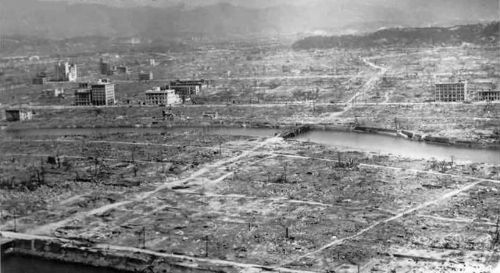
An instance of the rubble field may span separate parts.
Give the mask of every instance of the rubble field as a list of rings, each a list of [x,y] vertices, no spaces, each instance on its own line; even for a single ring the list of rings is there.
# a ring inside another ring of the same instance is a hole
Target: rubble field
[[[466,268],[485,273],[499,261],[498,216],[500,166],[418,160],[346,150],[339,150],[311,143],[269,138],[207,135],[199,137],[185,132],[164,134],[145,133],[58,137],[36,136],[1,141],[2,199],[2,229],[69,239],[91,243],[135,247],[161,252],[212,259],[322,272],[390,272],[409,269],[418,272],[439,272]],[[92,149],[103,150],[102,154],[96,155]]]

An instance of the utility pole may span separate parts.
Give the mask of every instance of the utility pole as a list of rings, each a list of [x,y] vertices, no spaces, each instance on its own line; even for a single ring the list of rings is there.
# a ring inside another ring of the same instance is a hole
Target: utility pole
[[[208,241],[209,239],[207,234],[205,237],[205,257],[208,257]]]
[[[139,231],[140,236],[139,243],[141,248],[143,249],[147,248],[145,247],[146,241],[146,228],[143,226],[140,232]]]
[[[285,162],[284,169],[284,181],[286,184],[287,180],[287,162]]]
[[[13,214],[14,220],[14,232],[17,232],[17,213],[15,209],[14,210],[14,216]]]

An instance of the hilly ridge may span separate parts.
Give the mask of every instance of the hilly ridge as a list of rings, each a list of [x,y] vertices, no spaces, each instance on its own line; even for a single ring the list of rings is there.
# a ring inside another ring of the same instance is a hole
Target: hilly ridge
[[[103,5],[107,1],[82,2],[47,1],[27,0],[0,0],[0,34],[5,35],[19,34],[57,39],[97,35],[117,37],[128,37],[132,36],[149,37],[165,36],[174,37],[199,36],[210,37],[245,37],[249,35],[271,36],[296,34],[305,35],[320,31],[333,35],[374,31],[380,28],[417,26],[422,27],[476,23],[496,20],[498,15],[498,0],[478,0],[474,1],[462,0],[421,0],[417,1],[405,0],[333,0],[293,1],[271,0],[266,4],[262,1],[230,1],[226,3],[214,0],[205,3],[200,0],[188,1],[186,5],[177,0],[162,1],[146,1],[134,0],[133,4],[113,5]],[[142,4],[152,2],[157,6]]]
[[[296,42],[291,46],[297,50],[336,48],[365,48],[388,47],[413,47],[443,45],[460,45],[464,43],[477,44],[498,44],[500,36],[500,22],[496,22],[488,24],[481,24],[465,25],[445,28],[441,27],[419,28],[394,28],[381,30],[376,32],[364,35],[319,36],[310,36]]]

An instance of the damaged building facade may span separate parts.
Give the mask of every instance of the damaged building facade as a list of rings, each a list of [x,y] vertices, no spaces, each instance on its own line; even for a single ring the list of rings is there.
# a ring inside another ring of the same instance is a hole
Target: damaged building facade
[[[500,101],[500,90],[481,90],[476,92],[476,100],[481,101]]]
[[[115,86],[111,83],[106,80],[100,80],[96,83],[80,83],[78,88],[75,92],[75,105],[79,106],[92,105],[96,106],[111,105],[115,105]]]
[[[102,75],[113,75],[114,73],[114,71],[112,65],[108,62],[103,62],[105,61],[101,58],[99,62],[99,66],[100,72]]]
[[[151,72],[140,72],[138,76],[139,81],[148,81],[153,80],[153,73]]]
[[[61,81],[76,82],[78,76],[78,72],[76,64],[70,64],[67,62],[62,63],[60,62],[55,65],[55,74],[54,81]]]
[[[471,99],[468,90],[467,85],[467,81],[461,81],[457,82],[440,82],[435,84],[434,89],[434,100],[437,102],[459,102],[468,101]]]
[[[5,117],[6,121],[14,122],[17,121],[22,121],[31,120],[33,116],[33,112],[31,110],[19,109],[6,109],[5,112]]]
[[[191,96],[198,95],[200,91],[201,92],[203,88],[207,86],[207,82],[205,80],[201,79],[202,80],[179,80],[171,81],[169,84],[167,89],[173,89],[177,95],[179,95],[183,102],[187,101]]]
[[[182,102],[181,98],[175,93],[175,90],[169,89],[161,89],[160,87],[156,87],[154,88],[146,91],[145,94],[145,103],[148,105],[167,105],[178,104]]]

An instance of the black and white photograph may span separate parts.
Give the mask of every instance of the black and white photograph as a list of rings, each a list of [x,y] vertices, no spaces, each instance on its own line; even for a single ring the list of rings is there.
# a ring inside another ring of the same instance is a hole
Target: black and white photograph
[[[0,0],[0,273],[500,273],[500,0]]]

